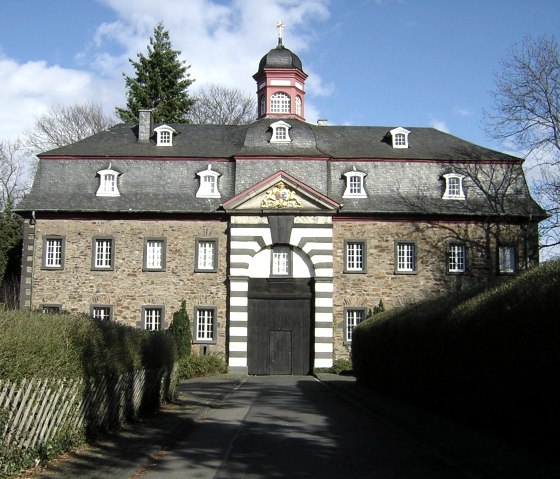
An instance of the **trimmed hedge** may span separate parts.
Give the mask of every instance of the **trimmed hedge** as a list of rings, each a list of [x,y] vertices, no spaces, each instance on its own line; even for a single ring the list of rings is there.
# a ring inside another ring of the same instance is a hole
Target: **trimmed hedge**
[[[222,354],[192,355],[192,354],[179,360],[178,371],[178,379],[182,380],[208,376],[228,373],[228,367]]]
[[[83,316],[5,310],[0,312],[0,380],[18,381],[24,378],[76,378],[118,374],[137,369],[148,369],[166,367],[171,370],[177,356],[177,348],[172,336],[163,332],[150,332],[112,322],[99,321]]]
[[[529,445],[559,444],[556,438],[560,425],[558,407],[560,400],[560,299],[560,261],[543,264],[484,292],[469,292],[422,302],[405,309],[386,312],[359,325],[353,333],[352,360],[357,379],[362,383],[484,428],[488,428]]]

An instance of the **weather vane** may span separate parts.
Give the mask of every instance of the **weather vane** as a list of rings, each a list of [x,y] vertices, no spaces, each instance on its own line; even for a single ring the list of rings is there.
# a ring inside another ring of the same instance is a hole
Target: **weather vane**
[[[281,45],[282,45],[282,41],[284,25],[282,21],[280,21],[282,20],[278,21],[277,26],[276,26],[278,30],[278,44]]]

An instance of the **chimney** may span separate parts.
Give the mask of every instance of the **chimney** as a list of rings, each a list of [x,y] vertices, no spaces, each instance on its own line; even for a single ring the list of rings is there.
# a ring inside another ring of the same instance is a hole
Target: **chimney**
[[[320,126],[327,126],[328,124],[328,120],[326,119],[318,119],[317,121],[317,125]]]
[[[147,143],[152,135],[153,129],[153,114],[152,110],[148,109],[139,109],[138,139],[137,141]]]

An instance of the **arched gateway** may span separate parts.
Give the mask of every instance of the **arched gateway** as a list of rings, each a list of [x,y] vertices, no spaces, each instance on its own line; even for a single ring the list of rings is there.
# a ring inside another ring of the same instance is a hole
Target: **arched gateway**
[[[223,205],[231,216],[229,232],[230,251],[229,266],[229,331],[228,352],[230,369],[255,374],[307,374],[315,367],[328,367],[332,365],[333,340],[332,326],[333,288],[333,243],[332,214],[338,205],[283,172],[278,172],[249,192],[243,192]],[[281,203],[270,200],[279,197]],[[293,203],[286,203],[288,197]]]

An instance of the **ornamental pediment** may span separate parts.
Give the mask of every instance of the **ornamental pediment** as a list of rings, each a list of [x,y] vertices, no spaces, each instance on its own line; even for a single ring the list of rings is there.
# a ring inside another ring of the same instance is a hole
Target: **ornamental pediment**
[[[279,211],[293,212],[326,211],[333,211],[338,209],[340,205],[302,182],[284,172],[280,171],[268,178],[252,186],[224,203],[223,206],[226,211],[260,212]]]

